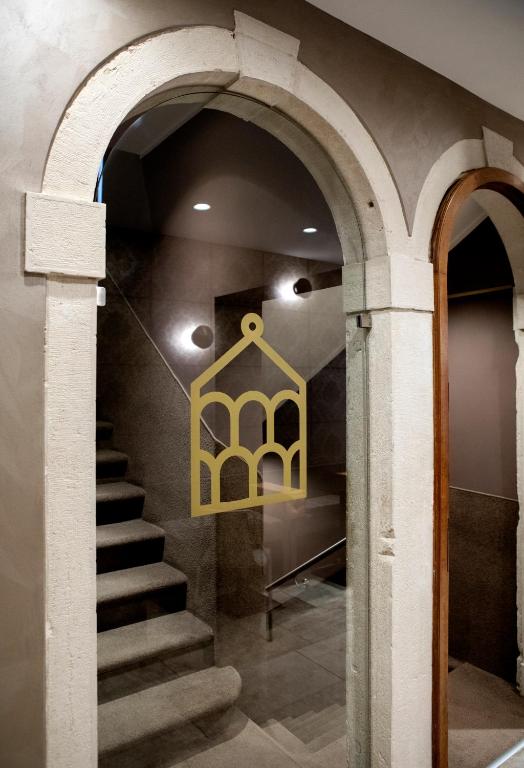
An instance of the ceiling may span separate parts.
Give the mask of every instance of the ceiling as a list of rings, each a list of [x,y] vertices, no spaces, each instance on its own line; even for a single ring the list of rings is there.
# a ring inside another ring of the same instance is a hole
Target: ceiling
[[[313,177],[297,157],[271,134],[253,124],[229,114],[189,104],[169,104],[149,111],[135,121],[119,139],[104,169],[103,198],[107,205],[107,224],[144,230],[188,239],[240,247],[340,264],[342,260],[341,248],[331,212]],[[205,212],[194,211],[193,204],[206,201],[212,208]],[[307,227],[317,228],[313,235],[302,232]]]
[[[457,245],[476,229],[487,217],[485,212],[475,201],[471,196],[461,205],[455,220],[450,245],[452,250]]]
[[[311,4],[392,47],[443,75],[496,106],[524,121],[524,0],[417,0],[365,0],[308,0]]]

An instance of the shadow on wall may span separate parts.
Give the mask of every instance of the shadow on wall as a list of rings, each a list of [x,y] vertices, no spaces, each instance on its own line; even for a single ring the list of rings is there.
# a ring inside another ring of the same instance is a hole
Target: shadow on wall
[[[450,591],[450,654],[514,683],[517,657],[516,540],[518,509],[516,482],[516,437],[515,368],[518,352],[513,333],[512,271],[500,237],[488,218],[450,252],[448,282],[449,295],[450,490],[449,505]]]

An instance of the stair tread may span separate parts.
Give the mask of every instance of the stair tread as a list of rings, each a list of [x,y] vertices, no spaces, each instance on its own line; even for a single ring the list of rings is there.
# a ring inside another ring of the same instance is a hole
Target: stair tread
[[[211,667],[106,703],[99,705],[99,750],[101,754],[112,752],[174,728],[179,728],[194,720],[225,710],[233,705],[240,694],[241,680],[238,672],[231,667]]]
[[[121,522],[97,526],[96,535],[96,544],[97,550],[104,548],[148,541],[164,538],[164,531],[160,528],[139,518]]]
[[[97,604],[100,605],[122,599],[128,599],[167,588],[187,584],[187,578],[182,572],[163,562],[160,562],[101,574],[97,575]]]
[[[127,454],[110,448],[98,448],[96,451],[96,464],[109,463],[119,463],[124,461],[127,462],[128,458]]]
[[[96,499],[97,503],[101,503],[126,500],[126,499],[145,498],[145,491],[141,487],[125,481],[119,481],[96,485]]]
[[[98,672],[102,673],[125,667],[167,654],[173,655],[192,649],[198,648],[211,642],[213,638],[213,631],[209,626],[188,611],[182,611],[175,613],[98,633]]]

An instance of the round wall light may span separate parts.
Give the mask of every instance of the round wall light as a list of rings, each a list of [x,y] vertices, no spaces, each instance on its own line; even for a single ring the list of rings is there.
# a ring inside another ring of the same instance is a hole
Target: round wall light
[[[294,293],[302,298],[308,298],[312,290],[312,285],[310,281],[306,278],[299,278],[293,285],[293,289]]]
[[[214,339],[213,331],[209,326],[205,325],[198,325],[194,330],[191,335],[191,340],[194,345],[202,349],[206,349],[210,347],[213,343]]]
[[[193,205],[193,209],[197,211],[206,211],[210,210],[211,206],[210,204],[203,202],[198,202]]]
[[[303,233],[309,234],[313,234],[317,232],[318,231],[316,227],[307,227],[303,229]]]

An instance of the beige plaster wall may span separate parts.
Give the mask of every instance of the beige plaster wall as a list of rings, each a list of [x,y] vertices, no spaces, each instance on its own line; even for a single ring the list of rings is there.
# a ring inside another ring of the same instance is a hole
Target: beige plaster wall
[[[492,294],[451,299],[449,307],[450,428],[450,485],[459,488],[512,499],[517,498],[516,475],[516,446],[515,367],[518,354],[512,327],[512,297],[511,290]]]
[[[300,39],[299,59],[328,83],[353,107],[375,139],[395,177],[410,222],[426,174],[444,150],[462,138],[480,138],[484,124],[515,142],[515,154],[524,160],[524,125],[414,62],[298,0],[171,0],[52,0],[47,4],[24,0],[5,0],[0,9],[3,66],[0,78],[0,95],[5,106],[0,115],[0,152],[2,171],[0,178],[0,318],[0,395],[1,429],[0,584],[2,627],[0,638],[0,764],[6,768],[40,768],[43,764],[43,649],[44,645],[43,576],[43,437],[45,296],[43,279],[24,276],[22,265],[23,223],[23,192],[40,190],[44,165],[53,134],[66,105],[85,78],[102,59],[136,38],[167,27],[206,23],[233,29],[234,6]]]

